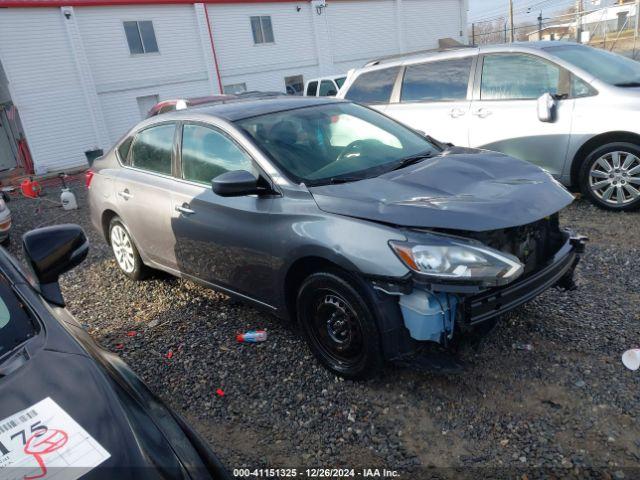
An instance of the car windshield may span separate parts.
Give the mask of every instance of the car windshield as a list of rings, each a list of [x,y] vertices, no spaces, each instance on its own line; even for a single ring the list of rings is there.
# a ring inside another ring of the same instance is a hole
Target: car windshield
[[[342,181],[349,181],[376,176],[392,169],[402,160],[411,157],[434,154],[439,149],[418,133],[368,108],[353,103],[339,103],[289,110],[236,121],[290,178],[297,182],[303,182],[310,186]]]
[[[584,46],[570,45],[562,46],[547,47],[546,50],[559,58],[572,64],[578,67],[597,78],[609,84],[619,86],[626,86],[637,85],[640,81],[640,63],[620,55],[603,50]]]
[[[4,276],[0,273],[0,360],[6,354],[25,341],[35,335],[36,329],[34,322],[29,312],[14,292],[10,284]]]

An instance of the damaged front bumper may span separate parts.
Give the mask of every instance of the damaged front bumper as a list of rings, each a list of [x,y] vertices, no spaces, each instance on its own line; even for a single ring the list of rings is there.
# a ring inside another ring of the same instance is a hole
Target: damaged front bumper
[[[388,358],[396,358],[415,349],[415,342],[429,341],[447,346],[457,333],[464,333],[483,323],[509,311],[531,300],[553,286],[570,290],[575,288],[573,277],[575,268],[585,248],[587,237],[571,236],[566,232],[566,240],[562,246],[545,265],[507,285],[488,289],[472,285],[443,283],[439,284],[428,282],[416,275],[410,275],[400,282],[381,279],[373,279],[372,284],[374,289],[384,294],[399,297],[397,304],[400,308],[401,328],[407,337],[403,342],[401,333],[392,327],[392,322],[386,321],[387,338],[384,346]]]

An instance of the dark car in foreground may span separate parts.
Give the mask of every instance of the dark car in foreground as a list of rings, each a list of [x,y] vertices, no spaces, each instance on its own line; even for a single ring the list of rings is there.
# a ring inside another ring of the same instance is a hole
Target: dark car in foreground
[[[140,123],[94,165],[89,194],[92,221],[110,243],[120,267],[130,278],[141,279],[151,266],[226,292],[282,317],[297,320],[314,354],[331,370],[346,377],[359,378],[373,374],[386,361],[411,361],[426,343],[449,347],[457,338],[557,285],[569,287],[584,242],[560,227],[558,212],[574,200],[565,188],[540,168],[499,153],[443,145],[367,107],[336,99],[282,98],[227,103],[192,111],[177,112]]]
[[[27,275],[5,249],[0,249],[0,477],[31,480],[38,478],[73,479],[81,477],[88,479],[206,479],[229,478],[219,461],[194,431],[154,395],[119,357],[100,348],[66,309],[57,278],[84,259],[90,246],[80,226],[62,225],[28,232],[23,238],[25,253],[32,272]]]

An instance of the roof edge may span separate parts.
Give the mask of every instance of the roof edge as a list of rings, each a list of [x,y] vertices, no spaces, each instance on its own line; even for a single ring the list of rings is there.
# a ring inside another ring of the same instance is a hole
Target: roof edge
[[[240,4],[263,3],[290,3],[299,2],[299,0],[204,0],[200,1],[194,0],[66,0],[0,0],[0,8],[34,8],[57,7],[80,7],[103,6],[147,5],[174,4],[194,4],[198,3],[213,4]]]

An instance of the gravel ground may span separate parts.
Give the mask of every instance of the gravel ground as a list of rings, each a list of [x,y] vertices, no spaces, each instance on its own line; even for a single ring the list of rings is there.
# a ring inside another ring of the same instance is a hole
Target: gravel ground
[[[622,367],[620,353],[639,344],[640,232],[638,214],[617,214],[601,211],[580,200],[563,212],[563,223],[592,238],[576,276],[581,289],[573,292],[548,291],[530,304],[508,315],[480,345],[461,352],[467,368],[463,374],[448,376],[389,368],[382,377],[366,382],[342,381],[319,366],[292,327],[250,307],[233,302],[223,294],[162,274],[138,284],[120,274],[109,249],[89,223],[84,191],[76,184],[80,210],[65,213],[48,202],[39,214],[32,200],[16,198],[10,203],[15,227],[12,251],[19,254],[19,234],[41,224],[71,222],[82,224],[92,239],[92,251],[86,264],[63,277],[63,290],[71,311],[101,345],[120,354],[157,394],[192,422],[230,469],[244,467],[384,467],[398,470],[404,478],[546,478],[550,475],[580,478],[640,478],[639,375]],[[234,334],[252,328],[267,328],[269,341],[251,346],[236,344]]]

